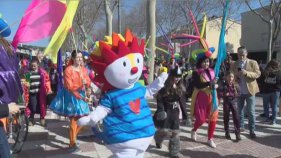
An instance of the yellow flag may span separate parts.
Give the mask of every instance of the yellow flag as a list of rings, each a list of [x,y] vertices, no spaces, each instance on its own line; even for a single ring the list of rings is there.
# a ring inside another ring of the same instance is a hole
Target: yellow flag
[[[71,0],[67,1],[67,9],[65,14],[58,28],[54,34],[49,44],[45,50],[44,55],[49,56],[53,63],[57,63],[57,56],[58,52],[62,45],[72,25],[73,20],[77,9],[79,4],[79,0]]]

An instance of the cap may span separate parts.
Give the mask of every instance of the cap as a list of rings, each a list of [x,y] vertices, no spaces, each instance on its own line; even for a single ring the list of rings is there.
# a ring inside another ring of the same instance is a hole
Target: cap
[[[182,73],[183,74],[181,69],[177,66],[175,69],[171,70],[170,76],[171,75],[177,77],[182,77]]]

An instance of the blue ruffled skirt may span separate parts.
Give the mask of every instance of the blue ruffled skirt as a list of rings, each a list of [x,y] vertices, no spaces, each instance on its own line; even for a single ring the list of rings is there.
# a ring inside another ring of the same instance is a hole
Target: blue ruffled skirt
[[[78,99],[69,91],[64,88],[62,89],[61,89],[51,103],[50,108],[51,110],[59,115],[61,115],[69,117],[78,117],[88,115],[89,113],[90,112],[88,103],[82,100],[83,99]],[[79,91],[80,95],[84,97],[85,95],[84,91]]]

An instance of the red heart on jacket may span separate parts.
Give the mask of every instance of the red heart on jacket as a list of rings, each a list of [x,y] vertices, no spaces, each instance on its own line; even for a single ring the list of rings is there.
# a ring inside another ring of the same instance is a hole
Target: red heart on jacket
[[[129,102],[130,107],[132,111],[136,114],[139,114],[140,112],[140,99],[137,99],[137,100]]]

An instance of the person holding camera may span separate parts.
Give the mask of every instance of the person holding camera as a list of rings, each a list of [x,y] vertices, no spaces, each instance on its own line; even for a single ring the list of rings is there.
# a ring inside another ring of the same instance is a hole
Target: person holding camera
[[[261,74],[258,63],[255,61],[247,58],[248,53],[246,47],[242,46],[238,48],[238,60],[234,64],[233,70],[235,75],[235,79],[236,79],[240,87],[240,95],[238,98],[238,111],[240,118],[240,123],[241,131],[243,131],[244,127],[244,110],[245,100],[246,102],[246,110],[248,114],[249,124],[250,138],[254,139],[255,137],[256,139],[255,128],[255,94],[259,92],[259,88],[256,79],[260,77]]]

